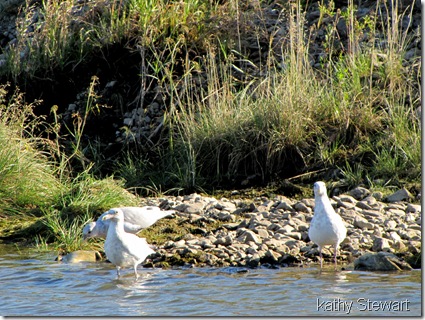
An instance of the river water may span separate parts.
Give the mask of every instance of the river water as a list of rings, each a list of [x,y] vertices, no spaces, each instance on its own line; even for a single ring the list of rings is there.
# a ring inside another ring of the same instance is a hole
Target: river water
[[[13,246],[0,246],[0,274],[1,292],[0,315],[5,316],[283,316],[421,316],[421,270],[396,273],[324,270],[320,273],[317,267],[307,268],[254,269],[230,268],[147,269],[139,268],[139,278],[136,282],[132,269],[121,270],[121,278],[117,279],[115,266],[107,262],[70,264],[54,261],[55,254],[37,253],[20,250]]]

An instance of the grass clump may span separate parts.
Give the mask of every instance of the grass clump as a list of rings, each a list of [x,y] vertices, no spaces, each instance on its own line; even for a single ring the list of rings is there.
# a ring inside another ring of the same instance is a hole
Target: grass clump
[[[0,150],[0,211],[5,220],[1,226],[2,236],[9,238],[18,237],[31,241],[29,237],[34,237],[34,241],[46,245],[50,241],[61,250],[74,250],[81,245],[81,235],[82,227],[96,212],[100,213],[114,206],[135,205],[139,202],[136,196],[125,189],[122,183],[111,176],[100,179],[90,173],[90,166],[77,175],[72,175],[72,158],[77,156],[81,147],[79,143],[73,144],[75,150],[68,155],[58,147],[58,141],[51,141],[36,134],[47,129],[55,131],[54,127],[46,123],[43,117],[36,117],[33,112],[34,104],[27,104],[23,102],[21,93],[17,91],[9,98],[6,86],[1,86],[0,91],[0,142],[2,146]],[[78,130],[83,130],[83,126],[77,126],[72,136],[78,141],[79,134]],[[17,224],[13,229],[9,224]]]
[[[34,105],[23,103],[23,94],[18,91],[14,92],[9,102],[6,97],[8,87],[4,85],[0,87],[0,143],[2,147],[0,149],[0,209],[6,210],[10,208],[32,208],[40,206],[45,206],[53,202],[58,201],[62,190],[62,186],[55,173],[55,166],[49,159],[45,153],[39,151],[39,147],[43,140],[37,137],[33,127],[36,125],[33,110]]]

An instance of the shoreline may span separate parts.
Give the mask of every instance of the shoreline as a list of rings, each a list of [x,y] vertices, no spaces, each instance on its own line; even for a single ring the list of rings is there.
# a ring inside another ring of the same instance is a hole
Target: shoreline
[[[280,194],[272,197],[260,196],[249,198],[240,198],[240,194],[235,192],[229,197],[218,198],[200,195],[195,193],[183,196],[166,196],[151,198],[141,198],[140,206],[149,205],[158,206],[164,210],[175,210],[175,215],[158,220],[153,226],[139,232],[137,236],[146,238],[149,244],[156,246],[156,254],[149,257],[142,265],[148,267],[170,268],[175,267],[237,267],[254,268],[307,267],[319,265],[318,247],[308,238],[308,231],[314,210],[314,198],[291,199]],[[338,254],[338,269],[349,270],[362,263],[359,258],[367,258],[369,254],[376,254],[379,259],[369,261],[372,265],[395,265],[394,270],[414,268],[421,268],[421,204],[414,203],[404,188],[383,199],[382,193],[371,191],[362,187],[358,187],[336,196],[329,198],[337,213],[341,215],[347,228],[347,236],[340,246]],[[97,239],[88,243],[92,253],[88,259],[86,255],[78,256],[78,250],[70,253],[77,255],[67,262],[94,261],[106,258],[95,251],[103,252],[103,240]],[[333,249],[328,246],[322,249],[324,260],[324,269],[332,267]],[[7,244],[13,236],[9,236],[9,241],[2,237],[2,243]],[[81,249],[88,248],[86,243]],[[396,256],[387,257],[388,253]],[[49,250],[48,244],[44,249]]]
[[[245,267],[254,268],[262,266],[271,267],[308,266],[319,262],[317,246],[308,238],[308,230],[314,209],[314,198],[307,198],[299,200],[292,200],[284,196],[276,196],[273,200],[262,196],[249,201],[236,199],[205,197],[195,194],[185,196],[173,197],[164,197],[148,201],[148,205],[158,205],[164,209],[176,209],[176,217],[158,221],[156,225],[140,232],[138,236],[147,238],[148,242],[157,245],[157,253],[146,266],[152,265],[166,267],[177,265],[196,266]],[[338,266],[349,266],[358,258],[369,253],[388,252],[410,261],[414,269],[422,262],[413,259],[421,253],[421,206],[404,200],[388,202],[383,202],[381,193],[373,193],[363,187],[358,187],[348,192],[330,198],[336,212],[342,216],[348,230],[346,239],[341,243],[338,256]],[[170,225],[172,220],[175,227],[186,228],[186,233],[171,240],[155,241],[155,234],[164,236],[176,230]],[[333,252],[329,246],[323,249],[324,267],[332,260]]]

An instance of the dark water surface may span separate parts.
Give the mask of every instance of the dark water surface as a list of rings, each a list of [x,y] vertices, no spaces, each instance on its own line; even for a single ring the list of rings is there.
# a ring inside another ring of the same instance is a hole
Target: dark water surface
[[[377,272],[343,271],[336,272],[331,269],[319,273],[317,268],[246,269],[236,268],[200,268],[169,270],[139,268],[139,280],[135,280],[132,269],[123,270],[121,278],[117,280],[115,266],[105,262],[68,264],[54,261],[55,254],[40,254],[24,252],[14,246],[0,246],[0,274],[1,292],[0,315],[5,316],[318,316],[420,316],[422,311],[421,304],[421,271],[389,273]]]

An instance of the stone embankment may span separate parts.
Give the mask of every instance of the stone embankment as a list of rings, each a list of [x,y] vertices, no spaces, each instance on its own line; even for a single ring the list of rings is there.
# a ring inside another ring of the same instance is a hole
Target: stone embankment
[[[304,266],[318,262],[318,247],[308,238],[308,231],[314,210],[314,198],[295,201],[280,195],[274,198],[259,197],[249,201],[237,199],[237,191],[233,199],[217,199],[194,194],[185,196],[167,197],[150,200],[149,204],[159,205],[163,208],[176,210],[176,216],[172,219],[178,219],[178,224],[189,223],[196,227],[196,232],[186,234],[175,241],[169,240],[158,247],[156,256],[151,257],[155,266],[185,265],[190,266],[227,266],[260,267]],[[375,256],[387,259],[386,264],[394,265],[394,269],[410,269],[402,259],[421,255],[421,205],[409,203],[409,192],[403,188],[384,200],[380,192],[372,193],[361,186],[344,194],[332,197],[331,201],[337,213],[342,216],[348,230],[346,239],[341,244],[338,257],[339,264],[347,269],[355,259],[367,254],[382,252],[393,253],[397,255],[381,254]],[[363,265],[368,261],[375,263],[382,263],[374,259],[365,259],[360,263],[353,263],[356,268],[374,269],[374,266]],[[333,253],[327,248],[323,250],[325,261],[330,262]],[[420,263],[420,259],[416,259],[415,263]],[[399,258],[400,263],[394,263]],[[148,262],[146,266],[152,265]]]

